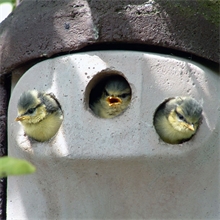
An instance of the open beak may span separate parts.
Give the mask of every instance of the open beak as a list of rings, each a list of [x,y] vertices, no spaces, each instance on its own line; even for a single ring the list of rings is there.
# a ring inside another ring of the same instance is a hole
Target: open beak
[[[193,125],[194,124],[189,124],[187,125],[188,129],[189,129],[193,131],[195,131],[195,129]]]
[[[122,100],[120,98],[116,97],[114,97],[110,96],[106,99],[109,105],[110,106],[114,106],[120,104],[121,104]]]
[[[22,121],[28,118],[24,116],[19,116],[15,118],[15,121]]]

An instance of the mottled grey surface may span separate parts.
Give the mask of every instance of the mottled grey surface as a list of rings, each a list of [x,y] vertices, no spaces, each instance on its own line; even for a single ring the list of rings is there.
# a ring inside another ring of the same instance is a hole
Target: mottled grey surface
[[[6,124],[7,120],[6,115],[7,115],[8,95],[7,96],[8,88],[8,79],[7,81],[8,76],[0,76],[0,157],[1,157],[7,154],[7,148],[6,144],[7,144],[6,140],[7,135],[6,137],[7,126]],[[6,203],[6,183],[7,183],[5,178],[1,178],[3,179],[0,179],[0,219],[5,219],[6,215],[5,211]]]
[[[34,1],[24,0],[16,9],[0,26],[0,74],[8,72],[26,62],[41,58],[47,58],[61,53],[65,53],[78,50],[88,45],[93,45],[99,43],[132,43],[170,48],[191,53],[210,60],[217,62],[219,61],[218,53],[219,43],[219,18],[218,7],[220,3],[217,1],[165,1],[161,0],[149,1],[144,0],[132,1],[110,1],[92,0],[88,1],[84,0],[76,1],[69,0],[63,1]]]

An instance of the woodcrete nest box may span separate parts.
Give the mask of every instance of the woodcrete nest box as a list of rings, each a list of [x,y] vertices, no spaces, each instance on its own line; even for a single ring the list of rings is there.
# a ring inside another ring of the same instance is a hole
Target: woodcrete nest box
[[[9,104],[8,117],[8,135],[9,155],[26,159],[36,165],[37,171],[34,175],[18,177],[10,177],[8,181],[8,202],[7,206],[9,219],[141,219],[194,218],[219,218],[219,130],[220,116],[219,87],[219,75],[203,66],[187,60],[158,54],[129,51],[98,51],[61,56],[38,63],[28,70],[20,79],[13,90]],[[34,89],[54,94],[62,106],[64,117],[63,123],[57,133],[51,140],[44,142],[37,142],[27,137],[21,125],[14,120],[17,115],[17,105],[19,97],[23,91]],[[193,97],[201,103],[203,107],[202,122],[195,136],[187,142],[173,145],[163,142],[159,137],[153,125],[153,117],[156,109],[166,98],[185,95]],[[119,73],[129,83],[132,93],[131,101],[127,109],[119,116],[109,119],[100,118],[93,113],[89,106],[89,99],[91,91],[100,79]]]

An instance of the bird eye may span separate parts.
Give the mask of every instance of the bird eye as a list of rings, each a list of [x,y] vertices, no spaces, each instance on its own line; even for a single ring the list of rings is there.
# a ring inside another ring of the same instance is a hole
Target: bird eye
[[[33,114],[35,110],[35,108],[31,108],[29,109],[28,109],[27,113],[29,114]]]
[[[125,94],[119,95],[120,98],[125,98],[130,94],[123,93]]]
[[[185,119],[183,115],[182,115],[177,112],[177,115],[180,120],[184,120]]]

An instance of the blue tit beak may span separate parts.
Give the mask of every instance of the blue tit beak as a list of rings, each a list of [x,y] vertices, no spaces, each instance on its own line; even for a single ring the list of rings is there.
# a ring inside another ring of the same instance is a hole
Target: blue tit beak
[[[15,121],[23,121],[27,119],[28,119],[29,116],[19,116],[15,118]]]
[[[187,128],[190,130],[195,131],[194,125],[192,124],[187,124]]]
[[[122,100],[121,99],[117,97],[116,97],[111,96],[107,97],[106,101],[108,102],[109,106],[115,106],[121,104]]]

